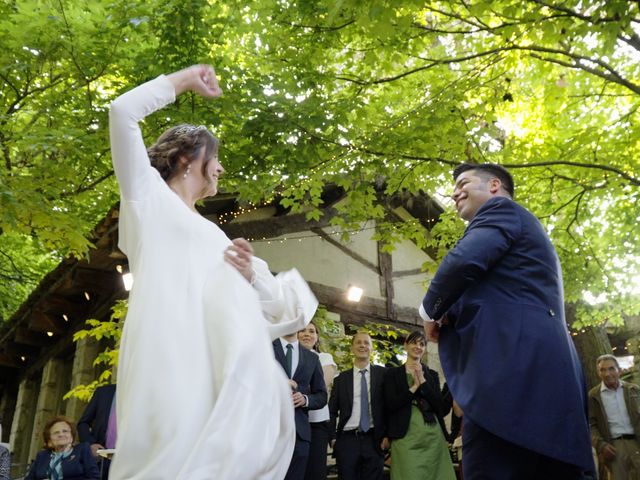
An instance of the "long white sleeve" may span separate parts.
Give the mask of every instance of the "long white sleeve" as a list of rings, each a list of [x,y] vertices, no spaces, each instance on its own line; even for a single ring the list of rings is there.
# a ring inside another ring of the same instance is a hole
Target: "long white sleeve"
[[[144,193],[152,172],[147,152],[139,125],[140,121],[150,114],[162,108],[175,100],[175,89],[168,79],[163,75],[125,93],[112,102],[109,113],[110,121],[110,137],[113,166],[119,183],[122,199],[136,201],[144,197]]]
[[[254,286],[258,293],[263,314],[269,322],[267,326],[272,340],[279,337],[298,331],[305,327],[313,317],[318,306],[318,302],[313,293],[298,271],[294,269],[280,273],[274,277],[269,270],[267,263],[254,256],[253,265],[256,275]]]

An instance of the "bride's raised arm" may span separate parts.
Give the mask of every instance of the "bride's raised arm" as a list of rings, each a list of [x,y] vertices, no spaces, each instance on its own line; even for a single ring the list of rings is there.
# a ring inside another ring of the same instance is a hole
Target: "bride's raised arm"
[[[115,172],[119,182],[122,197],[126,200],[138,200],[144,196],[145,185],[151,174],[151,167],[139,125],[139,122],[147,116],[174,101],[177,96],[186,91],[193,91],[204,97],[217,97],[222,94],[213,68],[207,65],[196,65],[167,75],[156,78],[125,93],[112,102],[110,108],[110,135],[112,158]]]

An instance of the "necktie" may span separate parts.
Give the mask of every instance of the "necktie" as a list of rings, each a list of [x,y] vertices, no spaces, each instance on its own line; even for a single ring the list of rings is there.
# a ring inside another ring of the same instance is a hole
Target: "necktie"
[[[292,379],[292,369],[293,345],[287,343],[286,348],[286,353],[285,358],[286,368],[285,368],[287,376]]]
[[[368,390],[366,376],[366,369],[360,371],[361,376],[360,387],[360,402],[361,406],[359,428],[360,432],[367,432],[370,427],[369,404]]]

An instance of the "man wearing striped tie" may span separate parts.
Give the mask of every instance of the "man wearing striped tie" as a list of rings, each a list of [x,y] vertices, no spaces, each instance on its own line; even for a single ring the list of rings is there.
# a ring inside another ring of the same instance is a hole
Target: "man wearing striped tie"
[[[370,364],[370,357],[373,349],[371,337],[366,332],[359,332],[353,335],[351,349],[354,365],[352,369],[344,371],[335,379],[329,403],[333,439],[332,441],[340,480],[378,480],[383,478],[384,457],[383,452],[388,448],[388,439],[386,438],[382,388],[385,368]]]

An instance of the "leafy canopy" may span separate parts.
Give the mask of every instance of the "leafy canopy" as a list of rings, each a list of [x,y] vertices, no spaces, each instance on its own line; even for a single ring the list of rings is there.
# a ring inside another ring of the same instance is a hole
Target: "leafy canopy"
[[[0,5],[0,29],[5,47],[0,53],[0,211],[0,315],[7,318],[50,265],[70,253],[82,256],[90,246],[85,235],[118,197],[109,160],[107,118],[108,101],[146,79],[198,62],[213,62],[221,78],[225,96],[213,103],[184,95],[174,106],[145,120],[144,132],[150,142],[167,126],[182,121],[207,124],[222,140],[221,157],[227,171],[225,186],[253,202],[278,194],[286,206],[318,219],[323,184],[331,181],[346,189],[348,199],[335,223],[345,227],[370,218],[384,219],[379,193],[424,192],[449,205],[452,166],[462,161],[498,162],[512,169],[517,183],[517,198],[545,223],[563,263],[567,302],[579,303],[578,325],[621,320],[621,314],[638,312],[640,257],[636,231],[640,215],[638,192],[640,185],[638,107],[640,100],[638,3],[622,1],[456,1],[326,0],[221,2],[210,0],[127,2],[21,0]],[[413,226],[377,231],[381,239],[391,242],[404,235],[423,246],[432,241],[443,254],[464,226],[449,212],[428,238]],[[584,297],[606,299],[595,307],[584,304]]]

